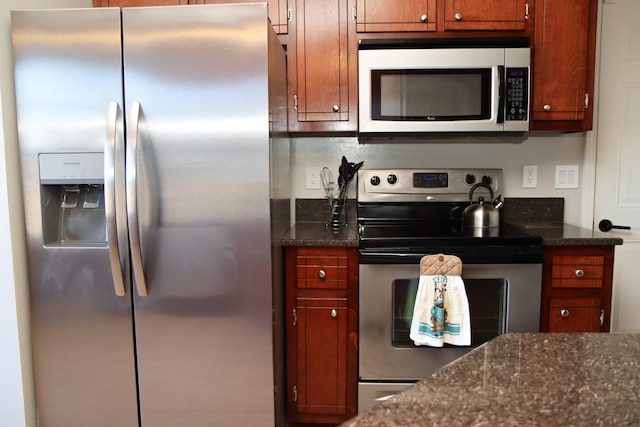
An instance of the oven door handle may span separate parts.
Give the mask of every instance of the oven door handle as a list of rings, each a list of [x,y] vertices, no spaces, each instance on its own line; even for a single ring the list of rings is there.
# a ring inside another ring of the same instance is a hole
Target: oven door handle
[[[406,249],[401,252],[384,252],[374,251],[360,250],[360,263],[373,263],[377,264],[386,263],[418,263],[423,256],[428,255],[436,254],[436,252],[412,252]]]

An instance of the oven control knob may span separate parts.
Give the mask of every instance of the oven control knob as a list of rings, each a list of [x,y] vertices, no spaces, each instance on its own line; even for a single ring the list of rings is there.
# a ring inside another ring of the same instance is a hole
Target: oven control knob
[[[377,176],[372,176],[370,179],[370,181],[371,185],[376,186],[380,185],[381,181],[379,177]]]
[[[392,185],[397,183],[398,179],[397,175],[393,174],[389,174],[387,178],[387,182]]]
[[[482,177],[482,183],[487,185],[491,185],[493,181],[493,178],[490,176],[486,175]]]
[[[474,175],[470,173],[465,176],[465,183],[470,185],[475,183],[476,179],[475,175]]]

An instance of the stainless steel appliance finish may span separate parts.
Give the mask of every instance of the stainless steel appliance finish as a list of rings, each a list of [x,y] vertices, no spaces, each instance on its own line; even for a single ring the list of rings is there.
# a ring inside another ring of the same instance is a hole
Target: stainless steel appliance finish
[[[436,136],[443,134],[477,134],[498,135],[521,134],[529,129],[529,80],[530,57],[529,40],[525,38],[505,39],[459,39],[421,39],[363,40],[359,47],[359,132],[361,138],[391,137]]]
[[[274,402],[274,389],[283,385],[281,324],[273,324],[281,307],[282,279],[280,252],[273,247],[289,225],[289,143],[286,133],[286,81],[284,52],[268,22],[266,4],[204,5],[200,6],[12,11],[12,24],[19,139],[23,178],[38,422],[44,426],[209,426],[221,423],[230,426],[283,424],[282,402]]]
[[[508,224],[501,224],[495,234],[479,235],[463,225],[463,213],[468,203],[469,190],[480,182],[487,187],[477,191],[500,190],[503,171],[496,169],[380,169],[376,170],[360,170],[358,178],[358,223],[360,239],[359,294],[359,366],[358,411],[362,412],[380,400],[427,376],[491,338],[506,332],[533,332],[539,330],[542,259],[541,239]],[[447,346],[440,348],[415,346],[408,336],[419,275],[419,261],[426,254],[446,253],[459,256],[463,263],[463,276],[471,311],[472,347]]]

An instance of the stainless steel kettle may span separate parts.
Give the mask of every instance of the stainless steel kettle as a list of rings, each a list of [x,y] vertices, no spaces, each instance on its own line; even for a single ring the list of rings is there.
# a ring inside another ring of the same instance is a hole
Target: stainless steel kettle
[[[492,188],[488,185],[484,183],[478,183],[471,187],[469,194],[470,205],[466,207],[463,213],[463,226],[467,227],[484,228],[499,228],[499,209],[502,207],[503,203],[500,196],[493,200],[494,195]],[[486,203],[483,197],[479,197],[477,204],[473,202],[473,192],[480,187],[488,189],[492,202]]]

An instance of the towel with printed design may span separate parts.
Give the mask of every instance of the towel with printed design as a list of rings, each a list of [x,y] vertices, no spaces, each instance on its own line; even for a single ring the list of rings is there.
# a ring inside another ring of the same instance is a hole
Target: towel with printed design
[[[458,257],[440,254],[423,257],[421,264],[421,273],[414,308],[410,332],[410,337],[417,346],[428,345],[426,346],[442,347],[445,343],[453,345],[466,346],[471,345],[471,330],[469,306],[464,283],[461,274],[461,263]]]

